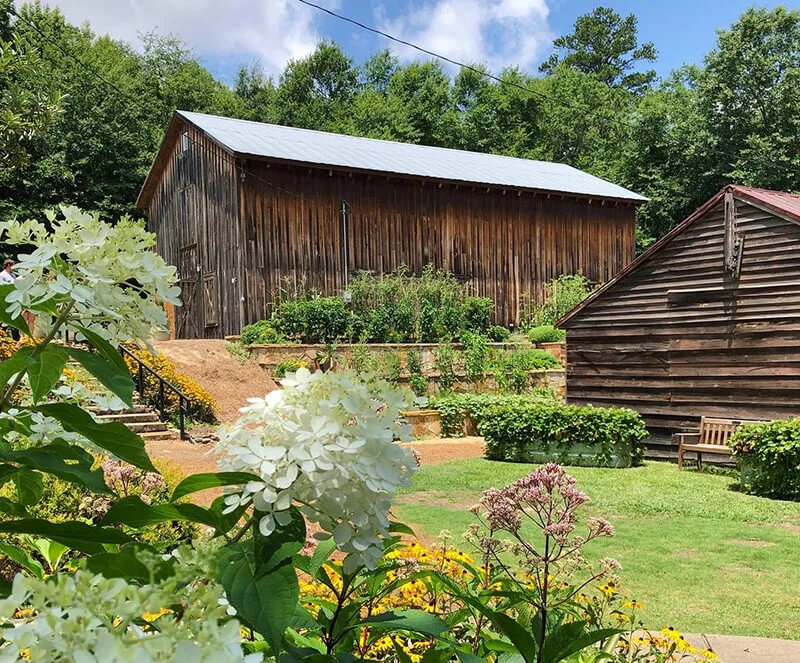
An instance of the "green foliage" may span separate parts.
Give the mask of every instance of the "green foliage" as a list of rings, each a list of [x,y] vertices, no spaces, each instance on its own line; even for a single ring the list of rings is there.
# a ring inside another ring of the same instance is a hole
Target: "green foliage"
[[[495,325],[489,327],[487,331],[487,336],[492,342],[503,343],[509,340],[511,334],[510,330],[504,327]]]
[[[640,443],[648,436],[643,420],[635,411],[621,408],[601,408],[550,403],[546,404],[496,407],[484,414],[477,428],[486,440],[486,459],[519,462],[541,462],[545,459],[565,464],[589,464],[603,466],[624,466],[641,461]]]
[[[494,310],[494,303],[491,299],[483,297],[470,297],[465,300],[462,313],[463,319],[463,329],[474,334],[485,335],[491,326]]]
[[[436,349],[434,353],[434,368],[439,374],[439,389],[443,392],[448,392],[452,390],[456,380],[456,364],[457,354],[453,347],[450,343],[442,343]]]
[[[281,379],[286,377],[288,373],[296,372],[299,368],[308,367],[308,361],[294,358],[283,360],[277,364],[273,372],[273,377]]]
[[[250,352],[241,341],[237,342],[226,342],[225,347],[229,354],[237,360],[241,364],[246,363],[251,356]]]
[[[531,344],[564,342],[566,335],[564,330],[558,329],[549,324],[545,324],[529,329],[526,335]]]
[[[595,77],[610,87],[620,87],[635,92],[641,92],[657,78],[654,69],[644,72],[631,71],[641,62],[654,62],[657,58],[657,52],[653,43],[638,44],[638,20],[633,13],[623,19],[618,13],[607,7],[599,6],[590,14],[582,15],[576,20],[573,34],[559,37],[554,41],[554,46],[561,54],[555,53],[540,67],[540,71],[551,72],[559,66],[566,66]]]
[[[485,378],[490,351],[487,338],[478,334],[469,333],[465,333],[461,339],[464,346],[464,369],[467,380],[475,384],[483,382]]]
[[[442,433],[443,437],[462,437],[464,433],[464,425],[468,416],[476,426],[481,422],[485,414],[495,408],[508,406],[518,408],[526,407],[536,403],[556,401],[556,396],[552,391],[545,388],[537,388],[531,394],[521,395],[499,394],[465,394],[448,393],[440,395],[431,400],[431,407],[439,411],[440,415]]]
[[[379,368],[377,372],[379,377],[395,385],[399,383],[402,372],[402,358],[397,352],[382,352],[377,354]]]
[[[537,349],[522,349],[513,351],[496,359],[493,368],[496,382],[501,388],[519,394],[525,392],[530,386],[530,372],[536,370],[561,368],[561,364],[554,356],[547,352]]]
[[[35,79],[41,63],[38,53],[20,38],[7,42],[0,35],[0,147],[0,171],[10,166],[22,166],[28,163],[30,145],[52,124],[60,110],[62,101],[60,95],[57,91],[50,93],[30,85],[30,81]]]
[[[416,350],[411,350],[407,353],[406,360],[406,369],[409,375],[409,385],[416,396],[423,397],[428,395],[428,378],[423,374],[422,356],[420,352]]]
[[[280,335],[307,343],[322,344],[335,342],[345,337],[350,327],[351,314],[343,300],[337,297],[311,297],[285,301],[281,303],[271,320],[259,322],[249,327],[260,325],[259,329],[248,334],[248,338],[260,331],[262,338],[280,339]],[[276,332],[274,337],[271,330]]]
[[[447,271],[435,269],[428,264],[420,276],[413,276],[404,266],[390,273],[375,276],[367,272],[359,272],[348,287],[355,324],[351,324],[352,334],[363,332],[366,340],[376,343],[389,342],[435,342],[458,337],[464,328],[464,312],[468,307],[473,321],[480,324],[487,306],[492,307],[490,300],[468,298],[465,303],[464,291],[460,283]]]
[[[738,460],[742,474],[742,484],[748,492],[761,496],[800,501],[800,419],[793,418],[765,423],[746,425],[741,426],[733,435],[730,442],[734,457]]]
[[[263,320],[244,327],[241,332],[240,337],[240,343],[245,346],[259,344],[276,344],[289,342],[284,337],[282,333],[278,331],[272,321],[268,320]]]
[[[533,322],[537,325],[553,325],[563,316],[591,294],[592,289],[586,277],[579,273],[572,275],[563,275],[549,282],[546,286],[546,296],[545,303],[535,311]]]

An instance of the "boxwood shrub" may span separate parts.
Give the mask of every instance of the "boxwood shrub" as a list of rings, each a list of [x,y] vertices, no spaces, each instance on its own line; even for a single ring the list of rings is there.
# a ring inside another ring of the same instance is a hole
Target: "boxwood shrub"
[[[494,408],[507,406],[521,408],[544,402],[555,401],[556,397],[553,391],[547,388],[537,388],[530,394],[521,395],[507,394],[451,393],[441,395],[431,400],[430,406],[440,412],[441,429],[443,437],[462,437],[464,433],[464,425],[465,421],[468,415],[476,425],[480,423],[486,413]]]
[[[528,340],[533,344],[562,342],[565,340],[566,334],[564,330],[556,328],[551,325],[541,325],[536,327],[531,328],[527,333]]]
[[[486,457],[491,460],[522,462],[538,462],[553,461],[568,465],[617,466],[635,465],[641,462],[642,451],[639,443],[648,436],[643,420],[637,413],[629,409],[566,405],[562,403],[541,403],[522,405],[509,405],[493,408],[483,414],[478,425],[478,431],[486,439]]]
[[[735,432],[730,441],[734,457],[738,460],[742,475],[742,483],[745,490],[761,496],[800,501],[800,417],[758,424],[744,425]]]

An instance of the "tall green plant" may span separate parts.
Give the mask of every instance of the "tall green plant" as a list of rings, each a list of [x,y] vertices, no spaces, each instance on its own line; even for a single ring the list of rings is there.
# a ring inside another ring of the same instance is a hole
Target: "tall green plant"
[[[563,275],[549,282],[545,287],[546,295],[545,302],[534,313],[534,324],[539,325],[553,325],[562,317],[589,296],[593,290],[587,278],[580,273],[571,275]]]

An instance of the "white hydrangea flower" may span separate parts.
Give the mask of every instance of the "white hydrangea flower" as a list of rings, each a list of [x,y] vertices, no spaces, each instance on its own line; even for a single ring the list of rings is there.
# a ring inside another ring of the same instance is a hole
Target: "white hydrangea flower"
[[[410,450],[399,446],[394,440],[410,440],[410,428],[402,422],[401,413],[414,400],[409,391],[403,392],[382,381],[365,382],[353,372],[312,372],[302,368],[282,381],[283,389],[272,392],[263,399],[249,399],[249,405],[241,410],[243,416],[231,427],[221,427],[218,446],[220,469],[226,471],[248,471],[260,476],[262,480],[249,483],[239,492],[226,496],[227,512],[252,502],[263,515],[258,524],[261,533],[267,537],[280,525],[289,524],[289,507],[296,503],[309,520],[319,523],[324,532],[332,536],[338,548],[347,554],[346,567],[353,568],[361,563],[374,568],[382,555],[382,538],[388,535],[389,513],[397,488],[406,484],[416,467]]]
[[[179,557],[176,575],[164,581],[141,586],[131,585],[121,579],[110,579],[80,570],[73,575],[59,574],[46,580],[18,575],[14,580],[11,596],[0,601],[0,623],[3,639],[0,649],[0,663],[22,660],[88,663],[111,661],[118,663],[180,663],[190,660],[194,663],[255,663],[263,660],[263,654],[244,655],[242,651],[239,622],[231,618],[222,587],[204,580],[210,571],[201,564],[201,555],[187,548]],[[157,630],[135,624],[142,618],[157,625]],[[168,609],[177,603],[182,605],[183,612],[179,617]],[[16,613],[18,608],[26,608],[33,612]]]
[[[19,254],[16,269],[19,275],[5,301],[6,312],[17,317],[25,310],[47,312],[53,304],[60,306],[71,300],[73,307],[66,326],[75,332],[78,326],[84,326],[113,342],[149,338],[153,329],[165,329],[168,323],[162,302],[179,305],[180,289],[174,286],[177,271],[152,251],[156,237],[145,230],[142,224],[124,217],[114,226],[101,221],[97,215],[87,214],[74,207],[62,207],[63,219],[57,219],[53,213],[49,214],[51,229],[35,221],[9,221],[0,223],[0,241],[14,245],[33,245],[38,248],[28,254]],[[51,314],[39,315],[37,322],[45,332],[52,323]]]

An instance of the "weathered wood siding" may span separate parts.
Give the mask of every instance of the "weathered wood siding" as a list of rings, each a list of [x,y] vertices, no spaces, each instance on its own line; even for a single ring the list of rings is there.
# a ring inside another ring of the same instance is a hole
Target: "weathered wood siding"
[[[427,263],[449,270],[472,285],[475,295],[491,297],[496,303],[498,323],[518,323],[521,299],[528,294],[541,301],[544,283],[562,274],[581,271],[592,280],[605,283],[632,260],[635,250],[635,207],[629,204],[505,191],[468,185],[443,184],[283,165],[248,160],[246,170],[271,184],[247,175],[240,185],[241,217],[244,229],[247,324],[266,316],[273,295],[287,282],[305,280],[307,284],[333,295],[345,286],[345,274],[361,270],[386,272],[404,264],[418,274]],[[341,215],[343,200],[349,208],[346,240]],[[345,240],[348,260],[345,270]]]
[[[240,332],[240,302],[239,279],[241,237],[238,220],[239,207],[236,170],[232,157],[198,131],[186,125],[170,127],[177,135],[175,146],[168,156],[148,210],[148,228],[157,234],[157,249],[167,262],[178,267],[183,305],[175,311],[176,335],[180,338],[216,338]],[[183,132],[188,132],[188,139],[182,139]]]
[[[741,273],[737,280],[724,267],[724,204],[722,200],[587,307],[567,321],[567,395],[570,402],[629,407],[641,413],[655,434],[697,425],[702,415],[742,418],[777,418],[800,414],[800,225],[737,199],[736,204],[736,231],[745,234]]]

